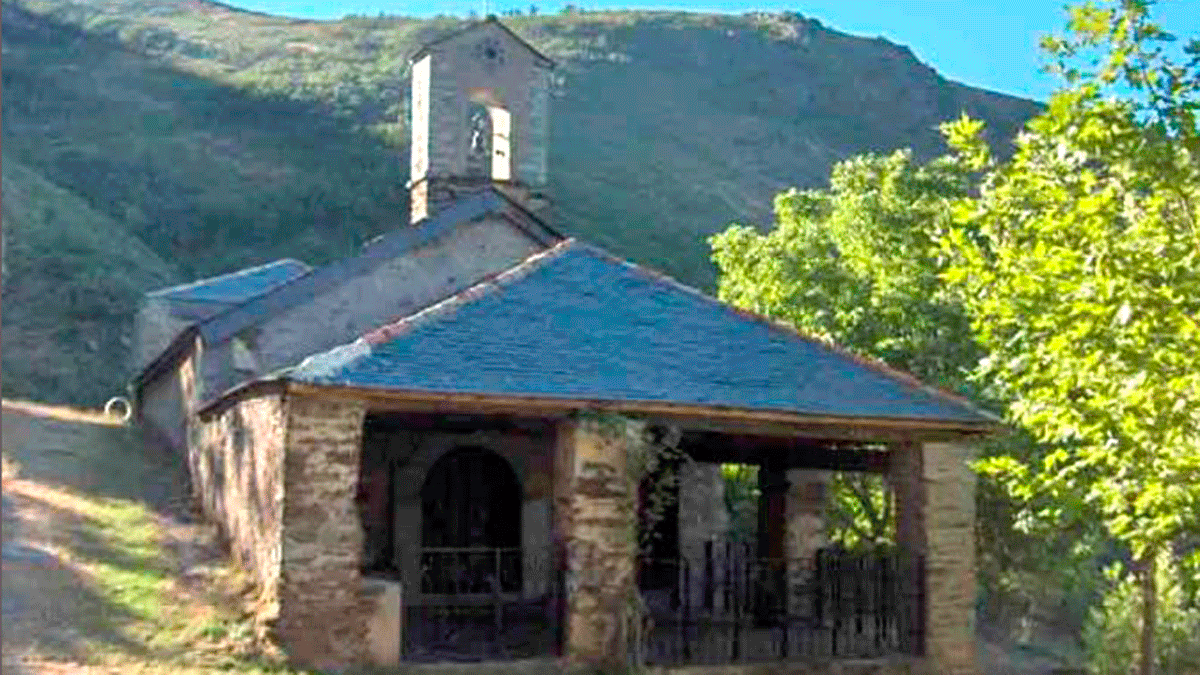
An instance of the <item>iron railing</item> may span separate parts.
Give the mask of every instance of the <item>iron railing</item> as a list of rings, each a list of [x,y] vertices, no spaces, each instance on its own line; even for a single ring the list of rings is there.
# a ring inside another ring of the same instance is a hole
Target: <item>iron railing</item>
[[[405,615],[404,656],[409,661],[469,661],[517,659],[559,654],[562,641],[562,575],[558,557],[552,550],[467,548],[422,548],[420,554],[419,595],[411,596]]]
[[[852,553],[822,550],[812,559],[766,559],[755,557],[748,544],[708,544],[702,550],[687,552],[674,559],[643,559],[639,569],[639,583],[648,620],[643,631],[642,657],[652,664],[719,664],[813,658],[865,658],[899,654],[922,654],[924,617],[923,561],[917,556],[898,552]]]

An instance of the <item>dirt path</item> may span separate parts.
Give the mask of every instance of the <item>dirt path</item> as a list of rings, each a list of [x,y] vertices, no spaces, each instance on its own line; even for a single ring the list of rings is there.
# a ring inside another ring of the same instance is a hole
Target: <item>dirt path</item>
[[[171,633],[188,629],[189,614],[167,620],[163,616],[182,608],[217,627],[215,599],[212,571],[225,569],[210,530],[187,518],[186,484],[172,458],[156,455],[115,420],[96,413],[5,401],[3,408],[3,527],[0,586],[4,674],[25,675],[76,673],[177,672],[179,649],[169,643],[191,640]]]

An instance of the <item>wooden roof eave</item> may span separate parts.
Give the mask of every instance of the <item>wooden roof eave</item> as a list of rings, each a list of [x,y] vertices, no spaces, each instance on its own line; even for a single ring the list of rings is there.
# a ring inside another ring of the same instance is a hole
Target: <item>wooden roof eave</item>
[[[390,390],[334,384],[315,384],[284,379],[288,393],[362,402],[373,411],[442,412],[449,408],[465,413],[518,415],[544,417],[566,417],[580,410],[598,410],[647,418],[691,429],[731,433],[752,433],[852,441],[946,440],[992,435],[1005,432],[1005,425],[989,422],[975,422],[918,418],[857,417],[809,415],[784,411],[758,410],[649,401],[594,400],[550,397]],[[235,395],[235,389],[221,398]],[[219,400],[206,407],[218,405]]]

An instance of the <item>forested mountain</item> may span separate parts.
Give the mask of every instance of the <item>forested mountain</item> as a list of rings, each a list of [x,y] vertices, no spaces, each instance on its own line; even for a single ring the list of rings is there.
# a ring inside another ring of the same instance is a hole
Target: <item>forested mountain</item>
[[[3,4],[4,395],[95,405],[124,387],[131,321],[140,291],[288,255],[316,265],[347,254],[375,235],[407,223],[407,57],[422,43],[462,24],[453,18],[348,17],[337,21],[307,21],[256,14],[201,0],[116,0],[106,3],[24,0]],[[1000,149],[1038,104],[946,81],[901,45],[843,34],[799,15],[576,12],[501,18],[516,32],[559,62],[552,113],[551,189],[561,229],[708,290],[714,277],[705,237],[734,221],[767,224],[773,195],[788,186],[819,186],[834,161],[859,153],[911,147],[920,159],[942,152],[937,124],[964,111],[986,121]]]

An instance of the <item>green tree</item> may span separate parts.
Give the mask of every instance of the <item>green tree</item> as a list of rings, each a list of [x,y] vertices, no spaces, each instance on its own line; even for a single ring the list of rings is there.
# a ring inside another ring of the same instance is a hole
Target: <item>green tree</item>
[[[969,322],[958,301],[948,293],[939,277],[942,269],[933,237],[950,224],[950,199],[967,195],[968,174],[952,161],[936,160],[923,166],[913,161],[909,151],[899,151],[887,156],[865,155],[834,165],[828,190],[790,190],[775,198],[776,226],[764,235],[749,227],[736,225],[710,238],[714,261],[720,271],[719,298],[790,324],[803,331],[909,371],[926,380],[961,390],[971,388],[966,376],[982,354],[972,336]]]
[[[1139,598],[1141,590],[1130,575],[1123,573],[1122,565],[1115,565],[1106,572],[1110,589],[1099,606],[1094,608],[1083,632],[1083,641],[1087,648],[1091,672],[1095,675],[1126,675],[1139,650],[1138,627],[1140,623]],[[1156,623],[1156,667],[1165,673],[1200,673],[1200,607],[1189,601],[1190,596],[1181,579],[1181,573],[1169,551],[1160,552],[1156,566],[1156,606],[1159,619]]]
[[[1140,673],[1152,672],[1154,648],[1156,556],[1200,523],[1200,233],[1200,156],[1195,117],[1200,86],[1200,45],[1191,41],[1178,64],[1165,51],[1172,39],[1150,22],[1148,2],[1126,0],[1115,5],[1070,8],[1067,36],[1047,38],[1044,43],[1065,83],[1019,138],[1015,155],[1005,163],[992,158],[981,136],[982,124],[965,118],[943,128],[963,167],[985,172],[978,197],[962,199],[942,245],[953,260],[945,279],[959,290],[973,318],[977,340],[990,351],[978,375],[1010,396],[1009,416],[1056,449],[1032,462],[1014,457],[993,457],[981,466],[1030,507],[1026,515],[1049,522],[1094,517],[1133,552],[1142,591]]]

